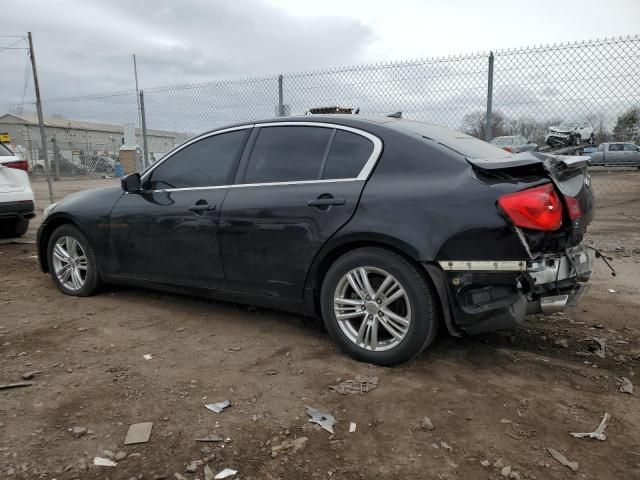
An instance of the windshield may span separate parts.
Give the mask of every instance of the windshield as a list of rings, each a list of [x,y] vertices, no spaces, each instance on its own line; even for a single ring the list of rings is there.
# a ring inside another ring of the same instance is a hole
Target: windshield
[[[419,135],[426,139],[440,144],[465,157],[471,158],[490,159],[503,159],[508,158],[512,155],[501,148],[466,134],[443,127],[435,125],[409,120],[402,120],[402,121],[385,123],[386,125],[393,126],[401,130],[409,131]]]
[[[497,137],[492,140],[491,143],[495,145],[513,145],[514,141],[514,137]]]
[[[564,122],[566,123],[561,123],[559,126],[559,128],[568,129],[573,129],[578,127],[579,125],[578,123],[570,122]]]

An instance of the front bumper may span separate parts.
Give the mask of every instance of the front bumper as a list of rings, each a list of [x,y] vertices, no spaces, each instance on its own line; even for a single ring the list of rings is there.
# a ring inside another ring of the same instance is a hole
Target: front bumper
[[[528,314],[556,312],[576,304],[588,289],[587,283],[592,273],[594,257],[593,251],[579,246],[568,249],[565,253],[546,255],[535,261],[457,261],[440,262],[440,266],[444,270],[452,316],[458,328],[469,334],[474,334],[489,331],[513,328],[521,324]]]

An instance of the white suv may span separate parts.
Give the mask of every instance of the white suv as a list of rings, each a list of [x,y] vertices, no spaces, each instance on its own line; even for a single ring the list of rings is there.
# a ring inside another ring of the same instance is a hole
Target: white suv
[[[557,126],[550,126],[544,142],[553,147],[558,146],[580,145],[582,143],[586,142],[592,145],[595,143],[594,134],[594,130],[592,126],[589,122],[584,121],[580,122],[564,122]]]
[[[0,143],[0,237],[15,237],[23,235],[27,231],[30,219],[34,217],[34,197],[28,177],[28,161],[16,155],[4,145]]]

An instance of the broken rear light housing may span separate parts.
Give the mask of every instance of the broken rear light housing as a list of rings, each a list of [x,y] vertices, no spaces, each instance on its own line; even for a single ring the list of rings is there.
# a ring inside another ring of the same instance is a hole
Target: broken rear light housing
[[[550,231],[559,229],[562,224],[562,205],[559,197],[551,183],[528,189],[517,192],[504,195],[499,198],[498,204],[511,221],[518,227],[535,230]]]

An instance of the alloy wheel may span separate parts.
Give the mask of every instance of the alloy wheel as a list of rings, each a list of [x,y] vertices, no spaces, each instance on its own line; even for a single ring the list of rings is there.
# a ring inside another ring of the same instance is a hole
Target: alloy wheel
[[[84,250],[81,244],[74,238],[70,236],[62,236],[56,240],[53,250],[53,266],[57,279],[64,288],[74,292],[78,291],[84,286],[87,276],[87,258]]]
[[[363,266],[354,269],[346,273],[337,284],[334,295],[334,312],[340,328],[344,334],[350,341],[364,349],[372,351],[382,351],[389,350],[397,346],[404,340],[410,327],[412,317],[410,301],[405,289],[393,275],[377,267]]]

